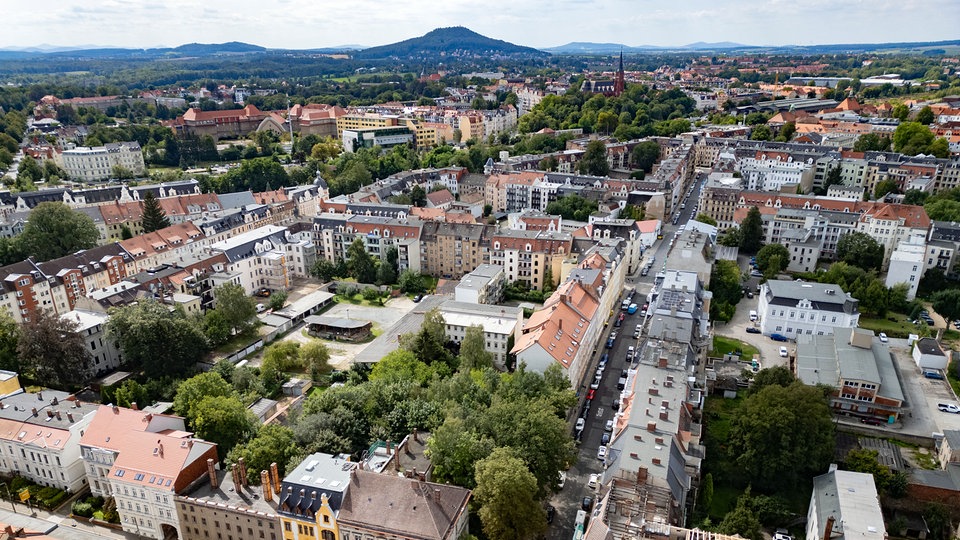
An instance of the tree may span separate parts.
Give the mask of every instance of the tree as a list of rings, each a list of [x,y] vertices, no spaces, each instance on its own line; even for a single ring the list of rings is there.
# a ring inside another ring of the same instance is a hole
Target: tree
[[[224,459],[235,446],[251,437],[256,432],[256,418],[234,394],[230,396],[206,396],[193,407],[190,425],[198,437],[217,444],[219,456]]]
[[[854,231],[841,236],[837,243],[836,254],[838,260],[866,270],[873,269],[880,270],[884,255],[884,248],[868,234],[858,231]]]
[[[132,230],[125,224],[121,224],[121,240],[128,240],[134,237]]]
[[[311,147],[310,154],[310,158],[321,162],[326,162],[337,157],[342,151],[342,146],[340,141],[332,137],[328,137],[315,144]]]
[[[717,530],[722,533],[730,535],[737,534],[744,538],[752,540],[762,540],[761,525],[760,520],[751,507],[750,502],[750,491],[749,489],[738,498],[735,509],[729,512],[725,515],[723,520],[719,525]]]
[[[934,122],[935,117],[933,112],[930,106],[924,106],[917,114],[915,118],[916,122],[925,126],[930,124]]]
[[[20,245],[24,253],[41,262],[57,258],[96,246],[100,236],[98,229],[91,218],[85,214],[73,210],[62,202],[42,202],[30,212],[28,221],[20,238]]]
[[[545,210],[547,214],[556,215],[560,215],[565,219],[577,221],[587,221],[592,213],[598,210],[598,203],[575,194],[570,194],[562,197],[549,203]]]
[[[20,333],[17,349],[22,365],[32,380],[44,385],[61,389],[65,389],[75,386],[86,379],[87,351],[76,321],[65,317],[62,318],[51,311],[41,309],[30,315],[30,321],[23,325]]]
[[[875,484],[878,491],[882,493],[886,492],[887,488],[891,483],[893,478],[893,474],[889,468],[879,462],[878,458],[879,454],[877,450],[872,450],[864,448],[857,448],[849,451],[844,459],[844,469],[873,475]]]
[[[120,387],[116,389],[114,396],[118,406],[130,408],[134,403],[139,407],[144,407],[149,405],[148,399],[148,392],[146,388],[133,379],[128,379],[122,383]]]
[[[757,253],[763,244],[763,228],[761,215],[758,208],[755,206],[750,208],[747,215],[740,226],[740,248],[747,253]]]
[[[36,183],[43,180],[43,169],[37,161],[32,157],[28,155],[23,158],[18,167],[17,179],[29,183]]]
[[[358,238],[348,247],[346,263],[349,275],[354,278],[360,283],[374,283],[376,279],[376,267],[371,255],[367,253],[362,239]]]
[[[322,342],[318,340],[312,340],[300,346],[299,353],[301,365],[308,369],[313,380],[318,380],[321,376],[330,372],[334,368],[329,364],[330,354],[328,347]]]
[[[241,285],[228,282],[217,287],[213,290],[216,304],[216,310],[220,312],[234,334],[241,334],[254,327],[256,323],[256,304],[252,298],[248,296]]]
[[[477,463],[476,468],[477,486],[473,494],[480,507],[479,514],[485,535],[492,540],[524,540],[538,537],[546,531],[545,513],[536,498],[537,488],[536,480],[526,468],[522,460],[516,457],[509,448],[495,448],[490,455]]]
[[[902,122],[896,129],[893,136],[894,151],[909,155],[916,155],[922,153],[927,153],[929,147],[935,137],[928,127],[916,122]]]
[[[477,325],[473,325],[465,329],[465,335],[460,347],[460,369],[482,369],[493,366],[493,354],[485,350],[485,343],[484,330],[482,326]]]
[[[269,470],[272,463],[277,463],[281,478],[285,473],[286,465],[298,450],[293,430],[280,424],[266,424],[259,428],[256,436],[245,443],[234,447],[227,456],[227,461],[232,464],[237,463],[242,457],[247,468],[247,477],[252,484],[259,485],[260,481],[260,471]]]
[[[144,233],[153,232],[170,226],[170,222],[160,204],[151,191],[147,191],[142,202],[142,224]]]
[[[18,345],[21,331],[20,327],[8,313],[4,312],[0,314],[0,369],[13,372],[20,373],[21,369],[20,359],[18,353]]]
[[[584,154],[578,166],[578,170],[583,174],[598,176],[606,176],[609,172],[609,165],[606,154],[606,148],[604,142],[599,140],[593,140],[588,143]]]
[[[338,266],[334,263],[325,259],[319,259],[315,264],[311,272],[316,278],[324,282],[330,282],[333,278],[338,276]]]
[[[834,454],[834,426],[827,400],[820,389],[795,382],[787,387],[771,385],[749,396],[734,416],[728,444],[740,452],[735,461],[750,482],[765,489],[792,489],[801,482],[825,470]]]
[[[167,306],[150,299],[123,307],[111,309],[107,327],[108,337],[119,344],[125,360],[142,368],[148,377],[157,378],[167,375],[181,375],[195,365],[204,355],[208,349],[208,343],[199,326],[189,319],[179,310],[171,311]]]
[[[192,417],[194,407],[205,397],[226,396],[234,395],[234,388],[216,371],[211,371],[198,374],[186,380],[179,384],[173,405],[174,411],[179,415],[189,419]]]
[[[790,255],[787,248],[779,244],[769,244],[764,246],[757,252],[756,259],[757,264],[761,271],[766,276],[771,277],[785,270],[788,265]]]
[[[715,267],[712,273],[709,288],[714,297],[711,306],[711,319],[728,321],[732,318],[735,306],[742,296],[741,275],[739,267],[735,261],[721,260],[716,262]]]
[[[285,291],[281,290],[273,292],[270,298],[269,303],[269,308],[272,310],[277,310],[282,309],[285,304],[289,294]]]
[[[769,126],[765,124],[755,126],[752,130],[751,135],[751,140],[767,141],[772,140],[773,136],[772,132]]]
[[[428,454],[434,467],[434,475],[438,481],[446,481],[472,490],[476,486],[475,473],[475,465],[492,451],[494,444],[490,438],[478,434],[467,428],[465,422],[461,418],[450,416],[442,425],[435,430],[428,442]],[[536,487],[534,478],[534,491]]]
[[[898,184],[893,179],[886,179],[877,183],[874,190],[874,200],[881,200],[889,193],[897,193],[899,190]]]
[[[858,138],[854,145],[854,151],[858,152],[877,151],[888,151],[891,143],[889,136],[881,136],[875,133],[865,133]]]
[[[906,105],[901,103],[898,103],[893,106],[891,113],[892,117],[904,122],[906,121],[909,115],[909,109]]]
[[[426,287],[423,278],[420,273],[410,269],[405,269],[400,275],[398,282],[401,292],[408,294],[420,294],[426,292]]]
[[[711,216],[701,213],[696,216],[694,220],[700,222],[713,226],[717,226],[717,221]]]
[[[910,205],[923,205],[929,197],[931,195],[929,193],[916,189],[912,189],[906,191],[904,195],[903,204]]]
[[[960,320],[960,289],[948,289],[941,290],[933,295],[932,300],[932,306],[935,312],[939,314],[948,321],[956,320]]]
[[[412,206],[419,207],[426,207],[427,201],[426,196],[426,192],[423,187],[416,185],[411,188],[410,195],[411,202]]]

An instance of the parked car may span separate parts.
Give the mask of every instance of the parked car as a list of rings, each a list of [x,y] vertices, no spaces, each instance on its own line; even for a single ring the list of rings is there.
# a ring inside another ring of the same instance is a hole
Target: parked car
[[[620,406],[620,401],[619,399],[615,399],[611,404],[611,406],[612,410],[617,411],[619,410]]]
[[[602,434],[601,441],[601,445],[606,445],[609,443],[610,439],[610,433],[604,433]]]
[[[885,343],[888,342],[888,337],[884,332],[880,332],[879,335],[879,337],[880,341]]]
[[[546,508],[546,520],[548,524],[552,523],[554,519],[556,511],[554,507],[550,505],[549,504]]]
[[[649,267],[644,267],[641,271],[641,276],[647,276],[649,273]]]
[[[597,377],[590,386],[590,389],[594,389],[594,390],[598,389],[601,383],[601,378]]]
[[[607,453],[607,447],[603,445],[602,445],[598,447],[597,455],[597,459],[602,461],[606,459],[605,458]]]
[[[641,331],[639,329],[635,331],[633,337],[636,339],[640,337]]]
[[[788,352],[787,347],[783,346],[782,346],[780,347],[779,348],[779,356],[782,357],[786,358],[788,356]]]
[[[587,484],[589,488],[594,489],[598,487],[600,482],[600,475],[596,473],[590,475],[589,480]]]
[[[413,302],[418,303],[422,300],[423,296],[419,294],[413,297]]]
[[[612,432],[614,428],[614,420],[611,419],[606,422],[605,426],[604,431],[608,432]]]
[[[778,333],[774,333],[769,336],[772,340],[781,342],[785,342],[789,341],[789,338]]]
[[[939,403],[938,408],[940,411],[957,414],[960,414],[960,406],[954,405],[956,404]]]
[[[596,390],[594,389],[590,389],[587,391],[586,398],[588,400],[592,400],[594,399]]]
[[[629,346],[626,354],[628,360],[632,360],[634,356],[635,352],[635,347],[631,345],[632,346]]]
[[[884,423],[881,419],[874,417],[861,417],[859,422],[869,425],[873,425],[878,426]]]
[[[585,425],[585,419],[583,418],[578,418],[575,429],[578,431],[582,431],[584,429]]]
[[[749,333],[754,334],[758,334],[762,333],[760,329],[755,327],[746,327],[746,332]]]
[[[922,373],[924,377],[929,379],[940,380],[944,380],[944,376],[939,370],[925,369]]]
[[[792,536],[790,536],[787,530],[780,528],[782,529],[777,529],[773,537],[773,540],[794,540]]]
[[[632,303],[628,308],[627,313],[632,314],[636,313],[638,309],[638,307],[636,303]]]
[[[612,349],[614,345],[615,338],[611,337],[612,338],[608,338],[607,342],[605,347],[608,349]]]
[[[590,512],[592,508],[593,504],[593,500],[592,497],[584,497],[581,502],[581,508],[585,511]]]

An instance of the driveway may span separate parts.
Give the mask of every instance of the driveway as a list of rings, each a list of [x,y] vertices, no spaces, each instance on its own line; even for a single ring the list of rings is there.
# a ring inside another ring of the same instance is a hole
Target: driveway
[[[714,322],[714,335],[735,338],[757,348],[761,358],[762,367],[784,366],[789,368],[787,359],[779,356],[779,346],[786,346],[791,352],[794,347],[793,343],[783,343],[774,341],[768,337],[761,334],[751,334],[746,332],[746,328],[754,325],[749,319],[749,311],[757,309],[759,299],[755,295],[753,299],[745,297],[737,304],[734,316],[728,323]]]

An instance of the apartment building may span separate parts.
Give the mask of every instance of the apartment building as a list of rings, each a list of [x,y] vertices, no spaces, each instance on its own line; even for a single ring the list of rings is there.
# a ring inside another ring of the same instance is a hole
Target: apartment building
[[[75,396],[63,392],[48,390],[40,392],[23,392],[16,383],[17,390],[0,398],[0,474],[24,476],[39,485],[55,487],[72,492],[80,491],[86,486],[87,481],[81,456],[79,441],[96,414],[97,406],[80,402]],[[5,375],[16,380],[16,375],[9,372],[0,372]]]
[[[531,289],[542,290],[546,279],[551,276],[555,284],[561,276],[561,262],[571,254],[574,239],[569,233],[537,231],[501,231],[491,235],[489,263],[502,266],[509,282],[524,281]]]
[[[211,245],[208,252],[214,255],[222,253],[228,261],[224,269],[227,274],[239,275],[239,283],[248,295],[265,288],[274,291],[287,290],[290,286],[290,280],[295,276],[307,276],[316,260],[315,248],[306,236],[290,234],[285,226],[268,225],[236,235]]]
[[[779,280],[770,280],[761,286],[758,307],[761,331],[765,335],[777,333],[791,338],[803,335],[832,335],[837,329],[854,328],[858,326],[860,314],[858,307],[858,300],[848,295],[838,286],[833,284],[813,283]]]
[[[401,269],[420,266],[420,241],[423,225],[420,220],[401,217],[324,212],[313,219],[314,238],[318,258],[333,262],[347,259],[350,245],[358,238],[362,241],[367,252],[383,260],[391,247],[396,247],[404,262]],[[415,245],[416,249],[409,249],[411,245]],[[404,245],[408,248],[402,249]]]
[[[742,159],[738,161],[739,168],[745,187],[750,190],[769,191],[779,191],[786,187],[795,191],[798,186],[805,193],[812,187],[814,173],[813,158],[801,161],[795,161],[792,155],[781,152],[768,152],[758,151],[754,157]]]
[[[106,335],[106,323],[110,319],[105,311],[90,309],[76,309],[61,315],[61,318],[76,324],[76,331],[83,339],[84,345],[87,351],[87,361],[85,366],[86,380],[117,370],[122,362],[121,354],[114,341]]]
[[[216,445],[193,437],[185,428],[183,418],[102,404],[80,440],[80,449],[91,491],[95,495],[115,498],[124,531],[162,540],[172,534],[183,538],[174,497],[208,472],[208,460],[218,461]]]
[[[492,226],[482,224],[438,222],[430,221],[423,223],[420,239],[420,272],[449,279],[459,279],[489,261],[489,236],[493,230]]]
[[[282,536],[276,498],[280,488],[276,464],[268,471],[261,471],[258,477],[261,483],[259,487],[250,485],[249,478],[244,478],[246,471],[241,475],[240,467],[234,463],[229,471],[216,469],[212,460],[208,464],[207,474],[201,476],[185,490],[174,497],[182,540],[261,540],[280,540]]]
[[[468,327],[478,326],[483,330],[485,350],[493,355],[495,368],[505,371],[509,366],[507,365],[508,355],[513,344],[519,336],[523,320],[523,310],[517,307],[489,305],[457,301],[449,301],[442,304],[439,309],[444,320],[447,339],[459,344],[463,341]]]
[[[472,271],[462,277],[455,290],[455,300],[459,302],[496,305],[502,302],[507,284],[506,275],[503,268],[497,265],[481,264]]]
[[[700,200],[699,213],[707,215],[717,221],[717,227],[722,231],[737,225],[734,219],[734,215],[742,187],[742,180],[734,177],[731,173],[722,173],[716,172],[710,174],[700,194]]]
[[[71,180],[84,181],[92,181],[105,180],[118,177],[116,168],[122,168],[138,177],[144,175],[145,167],[142,151],[138,142],[132,142],[109,143],[103,146],[93,147],[79,147],[63,151],[60,155],[63,168]]]
[[[885,279],[885,284],[888,288],[901,283],[907,285],[906,300],[911,301],[915,298],[919,283],[926,269],[924,264],[928,249],[924,236],[914,236],[897,246],[891,255],[888,269]]]

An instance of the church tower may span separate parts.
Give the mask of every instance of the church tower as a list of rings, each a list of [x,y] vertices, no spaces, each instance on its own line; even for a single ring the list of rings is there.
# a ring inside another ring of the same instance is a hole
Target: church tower
[[[614,86],[614,96],[620,96],[623,92],[625,88],[623,58],[622,49],[620,52],[619,63]]]

